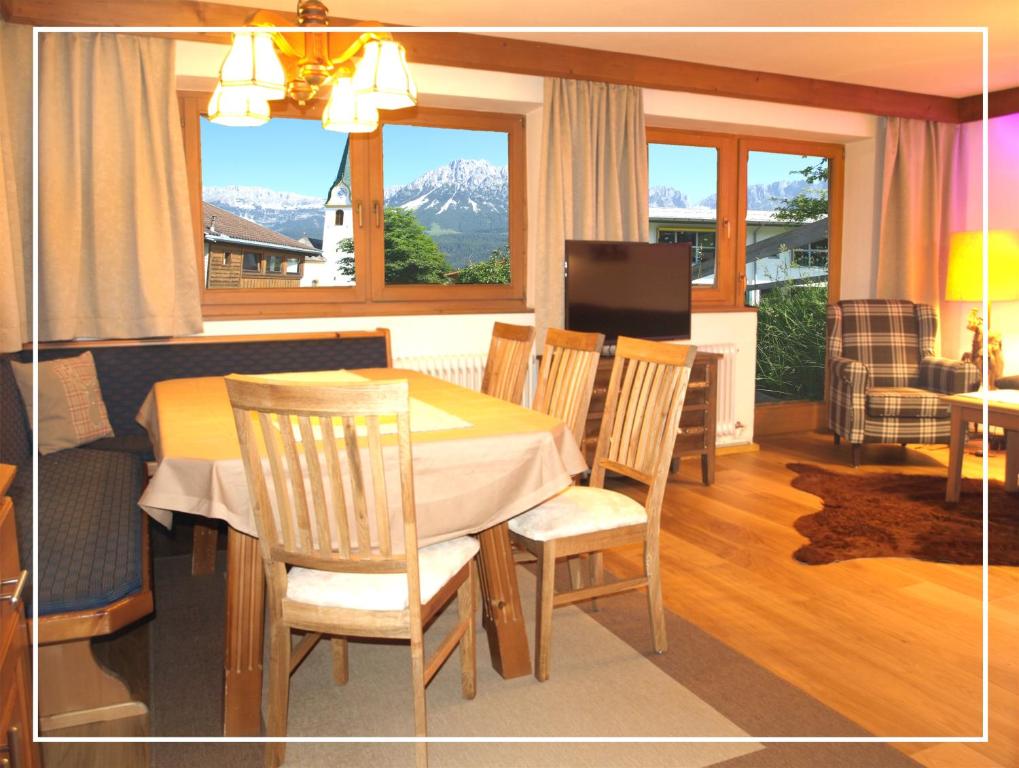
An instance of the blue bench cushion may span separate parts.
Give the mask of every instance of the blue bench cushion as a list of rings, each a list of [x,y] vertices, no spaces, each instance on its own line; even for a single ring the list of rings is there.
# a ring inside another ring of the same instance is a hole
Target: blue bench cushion
[[[75,447],[39,458],[39,571],[37,580],[40,615],[98,608],[137,591],[142,587],[142,530],[145,520],[137,504],[143,487],[144,464],[137,455]],[[31,503],[22,503],[15,497],[20,553],[23,563],[31,563]],[[31,467],[22,465],[14,486],[17,494],[31,498]]]

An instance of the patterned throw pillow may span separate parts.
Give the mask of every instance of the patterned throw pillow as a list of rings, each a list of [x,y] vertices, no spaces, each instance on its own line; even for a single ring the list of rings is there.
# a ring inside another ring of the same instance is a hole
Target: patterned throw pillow
[[[56,359],[39,364],[39,452],[46,454],[88,443],[101,438],[113,436],[114,432],[110,424],[98,381],[92,352],[87,352],[77,357]],[[29,422],[32,414],[32,364],[12,362],[13,372],[24,402]]]

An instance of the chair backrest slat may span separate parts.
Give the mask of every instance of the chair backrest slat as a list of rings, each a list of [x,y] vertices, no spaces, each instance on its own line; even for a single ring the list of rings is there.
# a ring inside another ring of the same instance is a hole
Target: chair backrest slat
[[[533,326],[520,326],[495,322],[487,360],[482,382],[482,392],[517,404],[521,403],[532,350],[534,331]]]
[[[677,345],[620,337],[617,341],[616,353],[606,398],[605,409],[592,471],[591,486],[603,486],[606,468],[622,472],[653,486],[658,498],[654,502],[650,493],[648,504],[657,508],[660,504],[691,368],[697,348],[687,345]]]
[[[549,329],[546,334],[533,408],[562,420],[573,434],[580,446],[583,440],[590,403],[604,339],[602,334]]]
[[[405,572],[416,584],[416,534],[407,539],[408,531],[417,531],[414,516],[408,389],[406,381],[327,385],[274,382],[253,377],[229,376],[227,380],[263,554],[268,563],[296,563],[303,566],[339,571]],[[394,533],[404,534],[402,545]],[[395,519],[403,523],[394,530]]]

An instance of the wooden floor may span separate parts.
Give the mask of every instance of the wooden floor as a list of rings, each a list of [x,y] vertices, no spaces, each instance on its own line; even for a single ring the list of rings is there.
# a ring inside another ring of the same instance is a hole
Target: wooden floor
[[[879,736],[979,736],[981,732],[981,568],[894,558],[861,559],[822,566],[805,566],[790,556],[804,541],[791,525],[797,517],[821,509],[818,497],[791,488],[787,462],[805,460],[845,472],[916,472],[945,476],[947,447],[865,447],[864,466],[854,471],[848,464],[849,448],[834,449],[830,436],[812,433],[764,439],[759,452],[720,456],[715,486],[701,486],[692,461],[668,487],[662,518],[663,593],[668,607]],[[899,747],[930,768],[1013,768],[1019,765],[1019,568],[990,568],[990,741],[985,744],[903,744]],[[637,572],[642,555],[638,547],[606,555],[606,565],[619,577]],[[981,476],[980,459],[967,455],[964,471],[967,476]],[[1002,478],[1003,459],[995,456],[989,476]],[[683,652],[673,640],[669,652]]]

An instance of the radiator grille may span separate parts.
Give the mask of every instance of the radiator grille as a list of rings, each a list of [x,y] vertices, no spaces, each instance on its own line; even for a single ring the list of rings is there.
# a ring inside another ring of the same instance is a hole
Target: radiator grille
[[[394,367],[418,371],[466,388],[480,392],[487,355],[479,354],[437,355],[399,357],[394,360]],[[535,359],[532,355],[524,392],[524,404],[528,405],[532,402],[537,372]]]
[[[739,347],[733,343],[722,343],[720,344],[696,344],[698,350],[722,355],[718,365],[716,432],[717,437],[735,436],[742,427],[738,422],[736,413],[735,390],[735,362]]]

